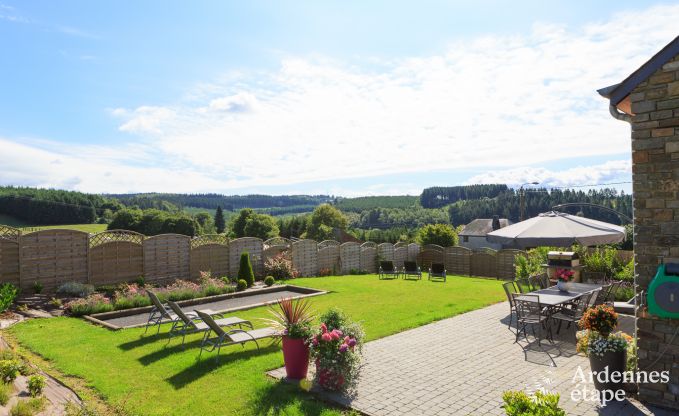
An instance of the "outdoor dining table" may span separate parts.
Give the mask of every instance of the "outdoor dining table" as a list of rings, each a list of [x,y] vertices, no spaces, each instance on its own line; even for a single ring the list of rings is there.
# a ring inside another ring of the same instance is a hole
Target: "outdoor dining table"
[[[529,295],[538,295],[540,304],[549,307],[557,306],[571,302],[586,293],[601,289],[602,285],[579,283],[570,283],[570,287],[568,291],[561,291],[555,286],[527,293]],[[515,299],[526,301],[530,301],[534,302],[536,298],[529,296],[526,297],[520,296]]]

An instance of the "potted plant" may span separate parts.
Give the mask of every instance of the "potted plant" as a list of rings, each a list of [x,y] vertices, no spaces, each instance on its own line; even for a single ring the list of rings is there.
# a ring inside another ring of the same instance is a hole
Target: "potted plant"
[[[272,305],[270,311],[275,319],[269,320],[278,331],[281,339],[285,366],[287,377],[291,379],[303,379],[307,377],[309,358],[309,353],[308,340],[311,335],[311,322],[314,318],[310,312],[310,303],[305,299],[298,299],[294,300],[288,298],[279,300],[276,304]]]
[[[570,282],[574,275],[574,273],[572,270],[564,269],[557,269],[555,273],[557,280],[557,288],[561,291],[568,291],[570,288]]]
[[[316,366],[315,382],[324,389],[334,391],[343,391],[353,386],[358,375],[362,349],[363,331],[360,325],[352,322],[340,311],[336,309],[331,309],[321,317],[321,323],[317,331],[310,339],[310,351]]]
[[[578,325],[587,332],[584,338],[586,345],[582,350],[588,355],[591,369],[594,374],[594,383],[597,390],[610,390],[614,392],[624,388],[623,380],[616,382],[601,380],[596,375],[607,370],[609,375],[615,372],[623,373],[627,366],[627,352],[629,345],[629,336],[621,332],[610,334],[617,327],[618,315],[610,305],[599,305],[585,311]]]

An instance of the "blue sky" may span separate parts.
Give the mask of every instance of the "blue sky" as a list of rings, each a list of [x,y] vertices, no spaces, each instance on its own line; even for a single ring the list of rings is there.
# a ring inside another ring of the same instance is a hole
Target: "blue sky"
[[[163,191],[168,192],[388,194],[417,193],[425,186],[487,182],[520,183],[537,180],[548,186],[630,181],[629,126],[609,117],[605,101],[596,96],[595,89],[620,81],[676,35],[677,5],[646,1],[585,2],[526,1],[370,2],[158,2],[18,1],[0,0],[0,36],[2,93],[0,97],[0,147],[7,162],[0,165],[0,183],[63,188],[95,192]]]

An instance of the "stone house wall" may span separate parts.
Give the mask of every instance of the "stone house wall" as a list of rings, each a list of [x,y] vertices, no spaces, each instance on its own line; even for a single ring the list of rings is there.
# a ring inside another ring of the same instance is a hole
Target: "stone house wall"
[[[678,55],[646,80],[638,85],[630,95],[632,114],[632,144],[634,211],[634,246],[638,291],[645,291],[653,277],[660,262],[679,261],[679,57]],[[639,370],[667,370],[671,371],[669,384],[641,384],[639,388],[640,398],[647,402],[669,408],[679,409],[679,335],[673,336],[679,328],[679,320],[660,319],[641,312],[638,317],[637,330],[639,353]]]

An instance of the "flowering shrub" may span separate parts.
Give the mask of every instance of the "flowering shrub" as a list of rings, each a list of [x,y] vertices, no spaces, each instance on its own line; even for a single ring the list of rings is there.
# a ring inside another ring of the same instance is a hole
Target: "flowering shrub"
[[[150,306],[151,302],[146,292],[147,284],[144,288],[137,283],[126,283],[118,286],[111,296],[100,293],[92,294],[84,298],[68,302],[65,306],[66,311],[75,316],[89,315],[114,310],[128,309],[138,307]],[[208,275],[201,275],[200,281],[196,282],[178,279],[168,286],[153,289],[161,302],[185,300],[234,292],[234,287],[221,279],[215,279]]]
[[[610,305],[599,305],[592,308],[587,309],[580,320],[579,325],[581,329],[585,329],[596,332],[606,338],[617,325],[618,315]]]
[[[282,254],[278,254],[272,258],[266,260],[264,264],[265,274],[273,276],[276,280],[280,280],[294,278],[298,277],[298,272],[294,269],[292,265],[292,261],[288,259]]]
[[[319,328],[309,341],[310,355],[315,361],[317,369],[316,374],[316,382],[322,387],[328,390],[346,390],[354,385],[359,371],[364,333],[360,325],[349,321],[341,311],[332,309],[321,317],[321,323]]]
[[[588,355],[593,355],[601,357],[607,352],[622,352],[627,350],[628,342],[626,338],[620,333],[616,333],[604,338],[600,336],[590,336],[588,343]]]
[[[563,282],[567,282],[571,280],[575,273],[571,270],[565,269],[557,269],[555,273],[556,279]]]
[[[505,391],[503,394],[503,408],[507,416],[526,416],[530,415],[549,416],[566,416],[565,411],[558,406],[560,395],[556,394],[537,391],[534,397],[530,397],[524,391]]]

